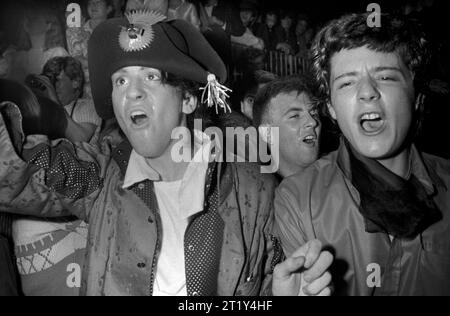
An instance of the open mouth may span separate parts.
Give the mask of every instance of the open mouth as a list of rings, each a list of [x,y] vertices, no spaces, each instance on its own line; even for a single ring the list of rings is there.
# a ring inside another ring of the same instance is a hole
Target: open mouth
[[[317,137],[316,136],[311,134],[312,135],[308,135],[302,139],[302,142],[308,145],[315,145],[316,141],[317,141]]]
[[[364,113],[360,118],[360,125],[362,129],[365,133],[370,135],[372,134],[376,134],[382,131],[384,127],[385,123],[385,121],[381,114],[376,112],[371,112],[373,113]]]
[[[147,123],[149,119],[149,118],[145,112],[138,110],[136,110],[132,112],[131,111],[130,118],[133,124],[137,126],[141,126]]]

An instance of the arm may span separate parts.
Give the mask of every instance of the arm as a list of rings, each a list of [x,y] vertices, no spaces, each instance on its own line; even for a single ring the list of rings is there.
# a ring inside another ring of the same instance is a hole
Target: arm
[[[70,143],[64,140],[58,140],[50,143],[45,136],[29,136],[24,145],[22,141],[16,142],[19,146],[15,148],[5,122],[2,109],[0,113],[0,145],[2,149],[0,155],[0,211],[44,217],[66,216],[70,213],[75,215],[82,219],[86,219],[96,197],[101,190],[102,182],[102,176],[105,172],[101,165],[106,166],[106,160],[91,147],[86,144],[81,147],[75,147]]]
[[[275,267],[273,274],[273,279],[272,290],[274,295],[323,296],[327,296],[331,295],[331,275],[328,271],[333,261],[333,256],[327,251],[323,251],[321,241],[314,239],[307,242],[302,229],[301,219],[297,219],[300,213],[299,205],[296,202],[296,197],[281,188],[277,193],[275,199],[275,233],[280,236],[283,247],[288,255],[287,259]]]

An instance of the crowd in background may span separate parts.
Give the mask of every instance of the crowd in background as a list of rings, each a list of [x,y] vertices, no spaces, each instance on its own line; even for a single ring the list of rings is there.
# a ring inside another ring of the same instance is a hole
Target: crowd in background
[[[63,0],[57,1],[24,1],[8,3],[2,13],[15,18],[1,19],[0,38],[0,78],[13,80],[26,84],[35,95],[42,95],[63,108],[68,114],[70,127],[61,135],[73,141],[94,141],[101,128],[107,127],[115,122],[102,122],[95,112],[89,80],[87,43],[94,29],[102,22],[109,18],[121,16],[145,5],[145,0]],[[310,46],[317,31],[327,19],[297,6],[295,10],[287,6],[281,8],[272,2],[253,0],[227,1],[222,0],[169,0],[167,13],[168,19],[184,19],[200,30],[226,63],[231,74],[240,73],[238,77],[230,75],[227,84],[233,88],[232,108],[243,116],[227,117],[229,125],[251,126],[254,100],[260,87],[281,75],[267,68],[267,59],[270,51],[307,60]],[[450,89],[449,43],[442,37],[441,24],[435,21],[440,7],[432,0],[415,0],[389,6],[389,10],[409,16],[423,26],[432,45],[431,66],[427,75],[425,110],[421,130],[416,137],[418,145],[425,151],[450,158],[450,141],[446,139],[450,134],[446,119],[450,113],[449,93]],[[48,222],[25,218],[15,221],[13,232],[19,271],[23,278],[22,285],[30,295],[40,289],[32,289],[35,279],[27,283],[27,277],[32,271],[24,259],[29,251],[26,246],[29,227],[46,233],[49,229]],[[322,134],[323,152],[334,150],[338,142],[338,137],[332,123],[324,119]],[[68,3],[79,2],[82,12],[81,27],[68,27],[66,23]],[[74,243],[78,242],[79,236],[86,235],[86,223],[71,220],[60,224],[70,228],[73,232]],[[436,145],[436,140],[441,140],[440,145]],[[363,6],[358,11],[366,11]],[[85,247],[80,244],[79,251]],[[82,252],[76,255],[82,258]],[[50,276],[40,276],[44,279]]]

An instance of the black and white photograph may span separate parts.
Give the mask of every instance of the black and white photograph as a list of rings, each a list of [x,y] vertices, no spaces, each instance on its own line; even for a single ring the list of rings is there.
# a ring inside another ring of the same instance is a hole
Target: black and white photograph
[[[0,5],[0,296],[154,296],[173,297],[160,303],[159,308],[202,315],[217,312],[277,312],[287,305],[279,296],[450,296],[450,42],[448,38],[448,11],[444,0],[69,0],[1,0]],[[287,306],[296,306],[305,299],[290,298]]]

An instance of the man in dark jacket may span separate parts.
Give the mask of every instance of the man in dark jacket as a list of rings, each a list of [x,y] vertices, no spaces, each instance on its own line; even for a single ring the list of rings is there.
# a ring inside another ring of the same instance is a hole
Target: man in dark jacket
[[[341,129],[343,136],[340,148],[303,171],[285,180],[278,189],[275,200],[276,221],[287,256],[305,242],[315,237],[334,250],[336,260],[332,272],[337,294],[344,295],[450,295],[450,163],[440,158],[421,153],[412,142],[423,99],[420,88],[426,57],[426,43],[420,31],[405,19],[381,14],[381,27],[369,27],[369,14],[352,14],[331,22],[320,31],[312,48],[314,69],[317,81],[328,102],[328,111]]]

